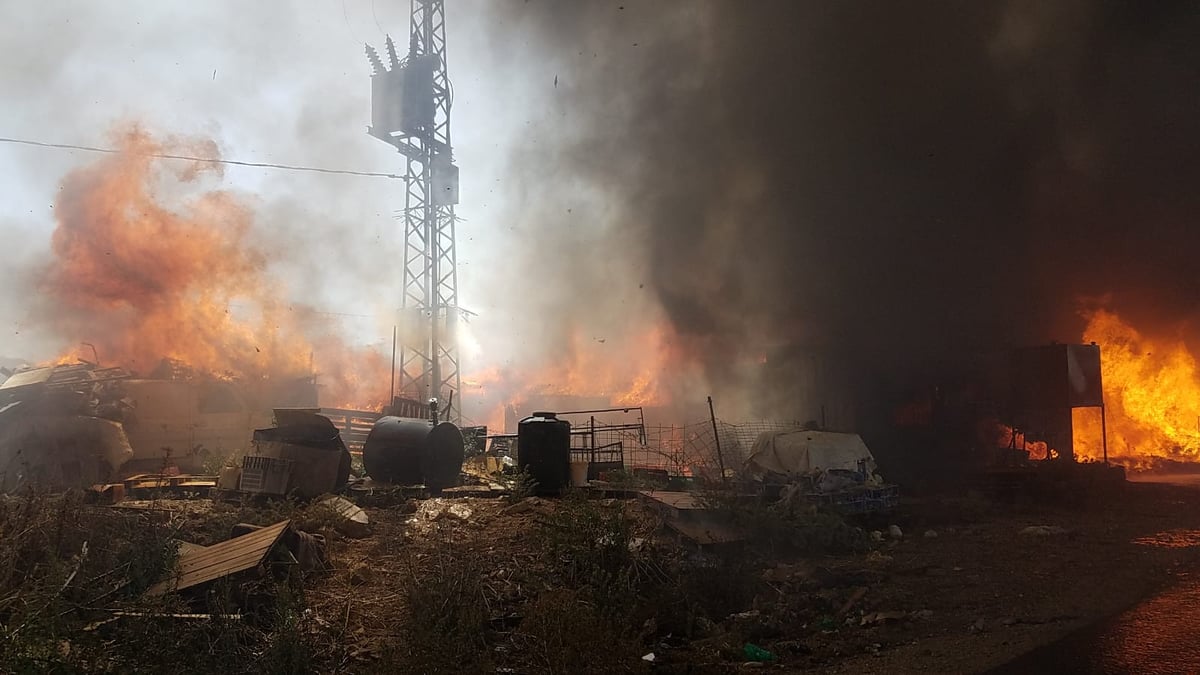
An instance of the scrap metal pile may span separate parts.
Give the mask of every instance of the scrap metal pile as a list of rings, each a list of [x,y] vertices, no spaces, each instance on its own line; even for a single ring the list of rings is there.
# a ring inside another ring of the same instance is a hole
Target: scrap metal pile
[[[90,486],[138,471],[185,473],[202,471],[207,463],[248,447],[254,429],[271,426],[272,410],[254,404],[246,389],[237,383],[210,377],[181,377],[167,371],[156,378],[140,378],[122,368],[100,368],[91,362],[35,368],[13,373],[0,387],[0,490],[11,491],[30,483],[53,489]]]

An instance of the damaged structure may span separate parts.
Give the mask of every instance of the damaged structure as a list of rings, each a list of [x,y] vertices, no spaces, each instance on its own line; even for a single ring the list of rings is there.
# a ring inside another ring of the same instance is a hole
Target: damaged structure
[[[246,383],[183,373],[167,361],[149,377],[141,378],[122,368],[103,368],[89,362],[35,368],[13,373],[0,387],[0,488],[7,492],[32,483],[55,489],[90,486],[136,472],[203,473],[212,463],[249,449],[255,430],[271,426],[273,411],[261,401],[269,400],[284,404],[315,404],[316,392],[312,379],[283,383]]]

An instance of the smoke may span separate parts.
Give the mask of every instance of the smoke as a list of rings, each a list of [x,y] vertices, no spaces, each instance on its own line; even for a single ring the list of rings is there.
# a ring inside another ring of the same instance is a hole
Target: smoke
[[[516,0],[491,4],[497,28],[493,49],[500,61],[528,62],[545,83],[528,105],[554,111],[529,123],[527,154],[513,158],[511,172],[541,193],[540,209],[523,210],[520,222],[548,239],[547,249],[568,262],[573,273],[557,276],[550,300],[563,314],[594,322],[585,308],[599,306],[605,319],[628,316],[608,299],[644,286],[649,317],[661,310],[687,363],[696,364],[711,388],[744,391],[768,384],[742,365],[769,356],[770,370],[792,373],[799,354],[837,354],[846,377],[904,377],[1021,343],[1076,339],[1082,326],[1073,309],[1079,297],[1112,294],[1113,301],[1161,316],[1196,309],[1200,279],[1190,271],[1195,249],[1200,125],[1200,50],[1194,45],[1200,10],[1192,3],[922,3],[676,2]],[[619,256],[575,242],[571,222],[589,218],[611,235]],[[583,193],[595,207],[585,215],[566,213],[567,196]],[[785,399],[774,414],[795,414]]]
[[[571,368],[580,393],[650,392],[641,401],[701,401],[712,392],[720,409],[755,407],[763,414],[808,419],[826,402],[804,393],[846,382],[901,381],[1015,344],[1078,338],[1083,325],[1074,311],[1079,298],[1098,298],[1138,326],[1196,314],[1197,280],[1192,268],[1200,107],[1197,9],[1190,3],[992,2],[926,3],[675,0],[455,0],[447,3],[455,149],[463,174],[459,252],[460,302],[480,314],[468,327],[481,350],[463,365],[467,375],[494,365],[509,391],[556,384],[556,372]],[[0,31],[15,65],[0,72],[0,94],[21,104],[0,111],[6,135],[95,144],[114,119],[143,119],[153,128],[210,138],[235,158],[395,172],[398,156],[364,134],[370,93],[360,44],[405,32],[406,6],[333,3],[296,13],[274,3],[131,4],[120,11],[79,2],[37,5]],[[388,339],[400,296],[401,237],[391,216],[403,195],[395,185],[322,176],[231,170],[225,181],[254,218],[243,243],[265,255],[251,265],[276,282],[281,306],[304,304],[343,314],[341,332],[363,343]],[[53,352],[68,338],[35,339],[37,273],[52,253],[46,232],[62,222],[52,188],[89,157],[9,147],[8,202],[0,223],[10,242],[7,291],[0,298],[7,353]],[[168,180],[154,200],[175,213],[198,184]]]
[[[286,382],[319,373],[326,404],[378,406],[386,399],[381,373],[387,368],[380,352],[351,349],[303,303],[288,302],[278,279],[269,273],[269,260],[293,247],[273,248],[263,239],[270,228],[259,220],[250,198],[234,191],[214,189],[205,174],[220,173],[220,165],[212,162],[165,162],[149,156],[165,152],[220,159],[215,145],[210,139],[156,138],[140,127],[127,127],[111,134],[120,152],[68,173],[55,205],[57,224],[51,238],[52,255],[33,276],[38,293],[30,303],[34,324],[70,344],[84,347],[75,356],[122,366],[142,375],[150,374],[167,358],[198,372],[252,382],[275,378]]]

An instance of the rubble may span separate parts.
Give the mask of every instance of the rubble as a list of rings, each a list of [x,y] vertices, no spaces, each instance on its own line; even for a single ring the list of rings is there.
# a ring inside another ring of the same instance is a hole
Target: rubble
[[[437,497],[425,500],[421,502],[417,509],[409,519],[408,523],[424,533],[432,529],[437,522],[449,519],[464,521],[469,520],[474,512],[470,506],[449,499]]]
[[[502,508],[501,513],[507,515],[513,515],[531,512],[546,513],[549,509],[549,502],[541,497],[531,496]]]
[[[368,536],[370,532],[370,523],[366,512],[345,498],[336,496],[332,496],[318,502],[319,505],[329,510],[335,518],[334,526],[337,531],[349,537],[359,538]]]
[[[878,611],[863,615],[859,623],[860,626],[867,626],[894,621],[899,621],[908,618],[908,612],[902,611]]]
[[[10,492],[33,481],[48,489],[84,488],[95,483],[109,483],[137,471],[162,471],[169,467],[178,473],[203,473],[208,463],[249,448],[254,429],[270,425],[272,410],[258,402],[263,392],[253,391],[261,383],[240,383],[194,373],[166,359],[150,377],[141,378],[122,368],[102,368],[90,362],[34,368],[15,373],[0,386],[0,489]]]
[[[1041,525],[1037,526],[1027,526],[1018,533],[1023,536],[1034,536],[1041,537],[1066,534],[1067,530],[1059,526],[1054,526]]]

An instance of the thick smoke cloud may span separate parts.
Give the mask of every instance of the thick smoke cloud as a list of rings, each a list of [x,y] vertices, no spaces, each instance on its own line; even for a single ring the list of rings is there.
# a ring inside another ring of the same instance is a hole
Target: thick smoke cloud
[[[553,175],[598,192],[614,229],[645,257],[632,263],[677,333],[680,345],[716,385],[740,383],[737,365],[760,354],[794,354],[798,348],[839,352],[860,374],[903,376],[1020,343],[1079,339],[1078,299],[1097,297],[1159,317],[1195,309],[1199,278],[1189,270],[1200,235],[1196,231],[1200,85],[1200,11],[1194,3],[708,2],[513,2],[494,3],[495,20],[509,28],[493,47],[502,59],[516,42],[540,54],[557,78],[558,119],[533,126],[530,143],[552,131],[559,139],[551,151],[513,161],[516,175]],[[559,286],[562,297],[595,295],[586,274]]]

